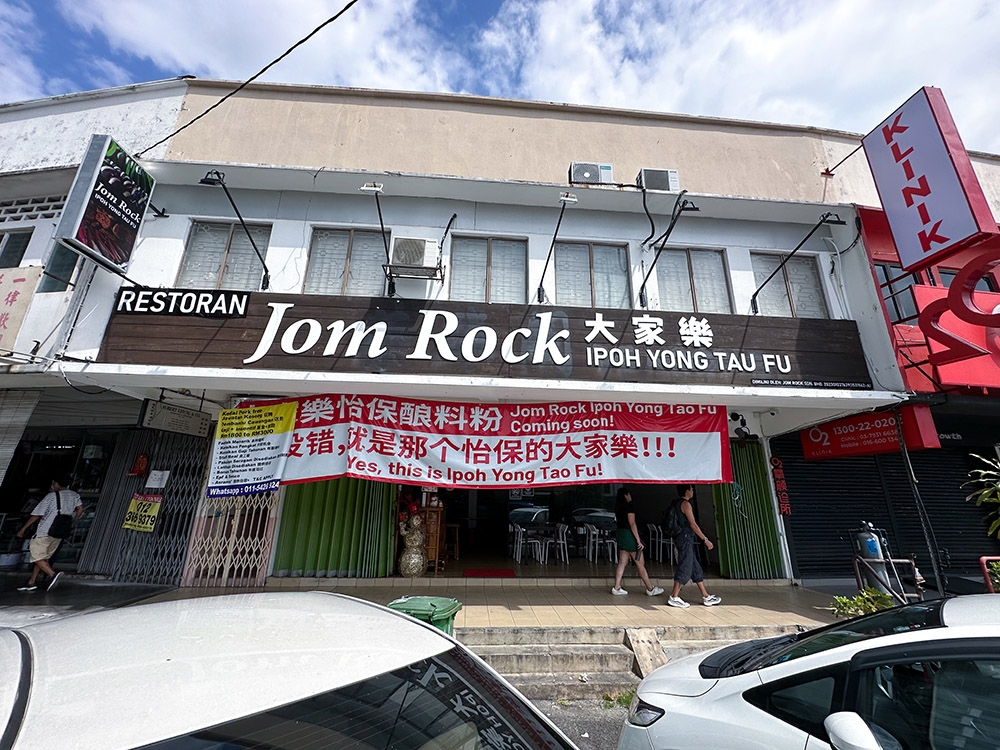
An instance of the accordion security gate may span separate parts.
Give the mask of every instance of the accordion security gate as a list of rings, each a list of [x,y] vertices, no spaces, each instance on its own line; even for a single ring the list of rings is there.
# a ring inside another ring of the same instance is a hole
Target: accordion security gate
[[[182,585],[198,587],[261,587],[266,579],[276,518],[277,493],[271,492],[248,496],[205,498],[193,526]]]
[[[109,467],[93,524],[88,535],[78,566],[78,571],[106,575],[120,582],[178,585],[181,577],[191,529],[203,490],[208,451],[208,439],[194,436],[136,428],[121,432]],[[136,493],[163,494],[162,506],[152,533],[121,528],[132,497]],[[147,475],[130,476],[130,469],[139,455],[147,455],[149,469],[170,472],[165,490],[145,489]]]

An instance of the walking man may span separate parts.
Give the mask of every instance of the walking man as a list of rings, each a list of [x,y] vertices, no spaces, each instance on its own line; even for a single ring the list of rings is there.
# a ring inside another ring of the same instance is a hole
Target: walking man
[[[19,591],[33,592],[38,589],[38,578],[41,573],[50,578],[46,591],[56,585],[61,574],[54,571],[49,562],[63,539],[49,536],[50,527],[58,514],[72,515],[75,522],[82,514],[83,506],[79,494],[69,488],[70,477],[60,476],[51,481],[51,490],[35,507],[31,515],[24,524],[16,533],[17,538],[23,538],[28,529],[34,524],[38,524],[33,537],[30,542],[30,560],[33,566],[31,575],[26,585],[19,588]]]

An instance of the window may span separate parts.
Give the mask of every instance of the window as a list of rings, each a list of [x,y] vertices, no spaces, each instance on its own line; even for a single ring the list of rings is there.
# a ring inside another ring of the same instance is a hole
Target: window
[[[385,292],[386,239],[377,231],[315,228],[313,234],[304,290],[305,294],[381,297]]]
[[[966,750],[993,750],[1000,746],[1000,713],[995,709],[1000,702],[1000,661],[993,659],[971,659],[957,659],[914,661],[879,665],[861,675],[860,686],[861,704],[859,712],[885,747],[899,747],[905,750],[960,747]],[[895,743],[884,741],[885,735],[889,735]]]
[[[55,292],[61,292],[66,290],[71,282],[80,256],[75,252],[58,242],[52,250],[37,289],[38,293]]]
[[[305,748],[325,748],[329,750],[381,750],[389,747],[410,750],[490,750],[494,748],[531,748],[535,750],[569,750],[572,746],[542,723],[513,691],[457,647],[452,651],[328,692],[309,697],[250,716],[145,746],[146,750],[225,750],[239,748],[268,748],[272,750],[301,750]]]
[[[912,294],[909,290],[913,285],[923,283],[921,277],[917,274],[903,274],[902,267],[898,265],[885,263],[875,263],[876,274],[880,287],[880,291],[891,323],[897,323],[903,321],[909,321],[917,316],[917,312]]]
[[[997,290],[992,276],[984,276],[979,279],[974,289],[979,291],[996,292]],[[947,288],[950,287],[952,281],[957,275],[959,271],[950,269],[938,269],[938,273],[941,279],[943,286]]]
[[[761,314],[780,317],[825,318],[829,316],[816,259],[809,257],[791,257],[765,286],[761,287],[771,274],[777,270],[786,256],[751,252],[752,265],[759,293],[757,299]]]
[[[721,252],[708,250],[666,249],[661,251],[656,261],[656,272],[659,289],[660,309],[666,311],[732,314],[732,306],[725,261]]]
[[[779,719],[809,734],[825,740],[827,736],[823,723],[826,717],[842,709],[847,673],[847,663],[816,670],[754,688],[744,693],[744,697],[749,703]]]
[[[31,231],[24,231],[22,232],[0,233],[0,268],[14,268],[19,266],[31,237]]]
[[[260,289],[264,268],[241,224],[195,222],[192,227],[187,250],[183,259],[177,284],[179,288],[241,290],[252,291]],[[251,226],[247,228],[262,257],[266,257],[270,234],[270,226]]]
[[[588,307],[629,309],[631,305],[628,252],[626,247],[591,243],[556,243],[554,250],[555,281],[556,289],[555,299],[557,304]]]
[[[522,240],[456,237],[452,241],[450,267],[452,300],[495,303],[525,304],[526,300],[527,276],[527,242]]]

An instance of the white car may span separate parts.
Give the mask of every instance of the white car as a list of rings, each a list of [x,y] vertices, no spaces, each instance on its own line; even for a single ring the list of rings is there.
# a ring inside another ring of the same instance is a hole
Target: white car
[[[155,748],[159,750],[261,748],[284,750],[322,748],[444,750],[574,748],[573,744],[547,719],[487,665],[453,639],[428,624],[378,605],[331,593],[293,592],[220,596],[142,605],[49,621],[0,632],[0,747],[16,750]]]
[[[728,750],[937,750],[997,750],[1000,746],[1000,595],[975,595],[906,605],[806,632],[737,644],[674,661],[648,675],[640,684],[619,737],[619,750],[672,750],[686,748],[724,748]]]

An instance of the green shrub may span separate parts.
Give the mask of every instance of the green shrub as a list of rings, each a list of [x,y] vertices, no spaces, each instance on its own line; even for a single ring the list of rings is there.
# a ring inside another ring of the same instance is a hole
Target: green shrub
[[[969,480],[961,486],[974,488],[965,500],[974,499],[979,506],[985,505],[996,507],[986,515],[986,521],[989,525],[987,534],[991,536],[995,535],[1000,539],[1000,462],[995,459],[985,458],[976,454],[971,455],[983,462],[989,468],[975,469],[969,471]]]
[[[893,607],[895,602],[890,595],[871,587],[867,587],[854,597],[835,596],[832,611],[836,617],[846,618],[875,612]]]
[[[1000,561],[989,562],[987,566],[987,570],[995,593],[1000,593]]]

